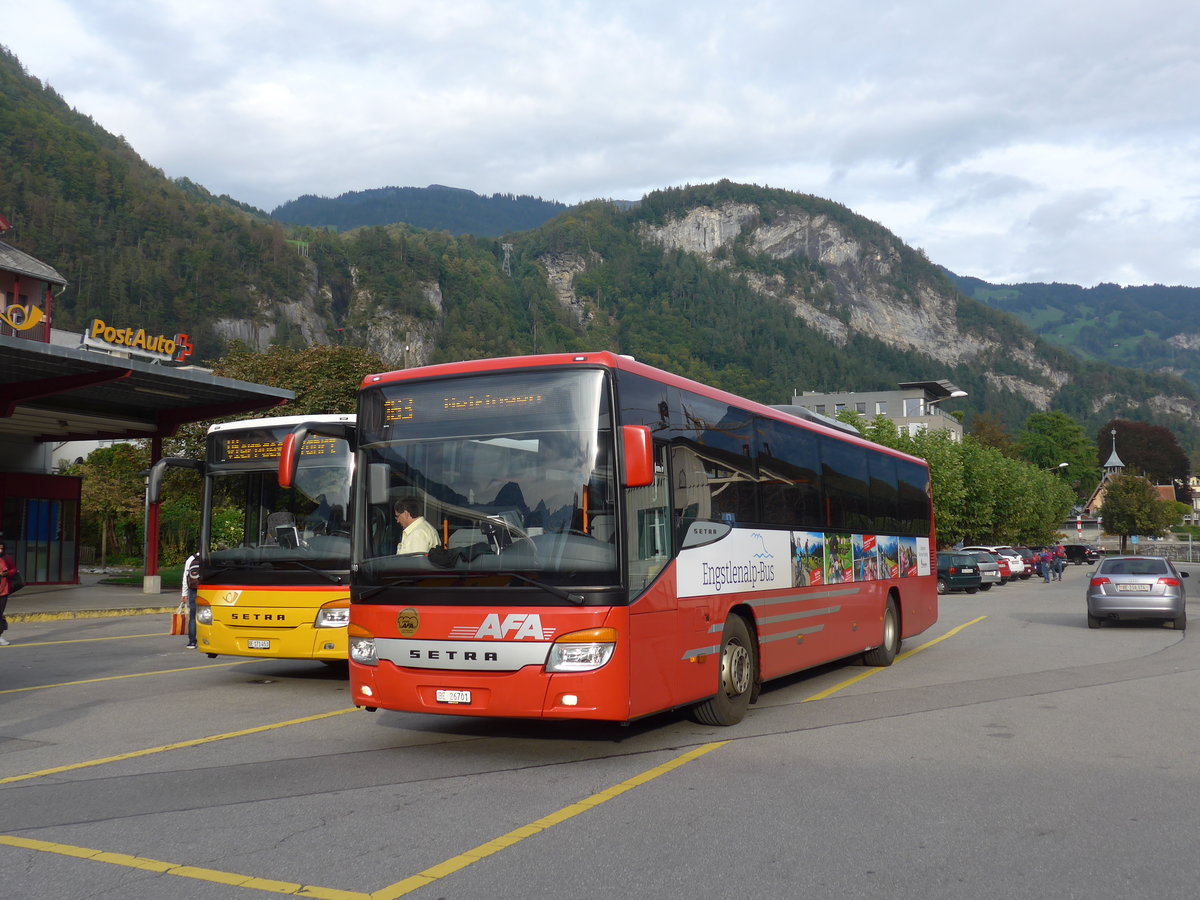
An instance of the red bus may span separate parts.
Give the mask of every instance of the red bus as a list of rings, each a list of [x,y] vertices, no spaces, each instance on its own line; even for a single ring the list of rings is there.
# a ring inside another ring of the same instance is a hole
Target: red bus
[[[924,632],[938,617],[930,482],[925,461],[870,443],[856,434],[752,402],[608,352],[471,361],[368,376],[359,397],[348,652],[352,700],[360,708],[464,715],[624,722],[685,705],[707,725],[739,722],[764,681],[832,661],[857,657],[869,665],[889,665],[904,638]],[[399,504],[424,518],[429,549],[400,555]]]

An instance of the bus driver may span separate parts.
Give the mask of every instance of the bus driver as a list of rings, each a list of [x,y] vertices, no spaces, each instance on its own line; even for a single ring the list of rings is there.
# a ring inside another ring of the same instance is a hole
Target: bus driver
[[[435,547],[440,547],[441,542],[437,532],[420,513],[421,509],[420,498],[413,496],[409,496],[396,501],[394,508],[395,521],[403,527],[403,534],[397,546],[397,555],[416,554],[424,554]]]

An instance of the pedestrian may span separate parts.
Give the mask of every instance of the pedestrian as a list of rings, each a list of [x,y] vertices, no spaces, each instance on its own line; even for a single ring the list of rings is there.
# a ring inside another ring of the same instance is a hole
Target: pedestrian
[[[1066,557],[1065,548],[1060,544],[1055,547],[1053,564],[1054,566],[1054,578],[1058,581],[1062,581],[1066,562]]]
[[[15,561],[6,551],[6,544],[0,540],[0,646],[6,646],[11,643],[3,636],[9,626],[4,614],[10,590],[11,579],[18,571]]]
[[[1043,575],[1044,583],[1050,583],[1053,575],[1053,556],[1048,549],[1044,549],[1040,555],[1041,570]]]
[[[199,551],[197,548],[188,558],[184,566],[181,582],[181,596],[187,603],[188,614],[187,633],[188,641],[187,648],[192,649],[197,648],[196,617],[196,611],[197,589],[199,581]]]

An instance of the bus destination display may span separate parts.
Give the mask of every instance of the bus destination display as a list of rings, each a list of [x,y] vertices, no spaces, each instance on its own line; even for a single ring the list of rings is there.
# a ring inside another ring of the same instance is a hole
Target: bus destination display
[[[281,455],[283,440],[287,433],[265,432],[244,432],[236,434],[214,436],[213,462],[220,463],[227,462],[278,461]],[[302,459],[322,457],[333,459],[348,456],[348,445],[344,439],[324,436],[310,436],[302,444],[300,454]]]
[[[498,394],[485,392],[477,394],[471,393],[459,395],[443,396],[439,399],[411,396],[389,398],[384,400],[384,422],[389,423],[402,423],[420,419],[425,405],[430,403],[436,411],[437,418],[443,420],[461,417],[473,417],[493,415],[506,415],[517,409],[530,408],[541,405],[545,397],[539,393]],[[418,399],[424,402],[419,407]]]

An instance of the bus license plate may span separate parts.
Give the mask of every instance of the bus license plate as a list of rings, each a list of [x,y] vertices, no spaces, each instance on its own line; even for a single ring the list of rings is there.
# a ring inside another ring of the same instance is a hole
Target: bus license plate
[[[270,649],[270,641],[263,639],[249,639],[247,643],[248,649]]]
[[[436,701],[440,703],[455,704],[469,704],[471,701],[471,692],[466,690],[455,690],[437,689],[435,697]]]

